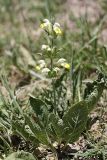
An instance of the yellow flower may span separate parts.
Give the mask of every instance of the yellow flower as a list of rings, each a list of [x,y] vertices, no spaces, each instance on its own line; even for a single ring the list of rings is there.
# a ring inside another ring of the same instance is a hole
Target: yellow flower
[[[40,71],[41,70],[40,66],[37,65],[36,68],[37,71]]]
[[[66,63],[65,62],[64,67],[65,69],[70,70],[70,64]]]
[[[55,29],[53,29],[57,36],[58,35],[62,35],[62,32],[60,28],[56,27],[53,28]]]
[[[70,68],[70,64],[66,63],[61,63],[61,66],[66,69],[69,70]]]
[[[50,33],[52,29],[52,26],[49,20],[48,19],[44,19],[43,22],[43,24],[42,22],[40,26],[41,28],[46,30]]]
[[[55,23],[53,26],[53,29],[57,36],[58,35],[62,35],[62,31],[60,27],[60,24],[59,23]]]
[[[45,23],[41,23],[43,24],[40,24],[40,26],[43,30],[46,26]]]

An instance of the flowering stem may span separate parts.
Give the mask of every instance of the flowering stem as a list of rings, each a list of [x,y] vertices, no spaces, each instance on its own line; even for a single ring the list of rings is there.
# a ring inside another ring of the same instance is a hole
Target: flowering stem
[[[56,106],[57,108],[56,103],[56,97],[55,90],[56,92],[54,81],[53,79],[53,88],[54,100],[54,111],[56,115],[57,111]]]
[[[53,59],[52,54],[51,52],[50,62],[51,60],[50,64],[51,62],[50,66],[51,64],[51,72],[53,69]]]
[[[51,63],[51,72],[53,69],[53,51],[51,50],[51,55],[50,59]],[[54,44],[53,37],[50,38],[51,46],[50,44],[51,49],[54,49],[53,48]]]
[[[56,104],[56,98],[55,89],[56,91],[55,87],[55,83],[53,77],[52,79],[52,83],[53,91],[54,105],[54,109],[55,115],[57,113]],[[51,51],[51,72],[53,69],[53,62],[54,58],[53,55],[53,51]],[[54,45],[54,39],[55,38],[51,37],[51,49],[53,49]]]

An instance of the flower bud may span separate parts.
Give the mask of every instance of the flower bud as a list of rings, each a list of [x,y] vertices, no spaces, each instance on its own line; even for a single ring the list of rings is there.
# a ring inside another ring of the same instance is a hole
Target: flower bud
[[[44,60],[39,60],[38,63],[40,67],[41,68],[47,67],[46,66],[46,64]]]
[[[53,69],[57,74],[60,70],[60,68],[56,67]]]
[[[65,63],[66,61],[66,59],[62,58],[60,58],[57,62],[58,65],[61,65],[61,63]]]
[[[43,68],[42,71],[43,74],[47,75],[50,70],[49,68]]]
[[[46,50],[49,46],[44,44],[43,46],[42,44],[41,50]]]

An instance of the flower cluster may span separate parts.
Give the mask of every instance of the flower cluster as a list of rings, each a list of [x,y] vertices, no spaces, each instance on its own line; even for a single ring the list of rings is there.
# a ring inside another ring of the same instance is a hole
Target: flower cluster
[[[45,34],[48,36],[48,42],[47,44],[43,44],[41,48],[42,54],[42,60],[39,60],[37,63],[36,67],[36,71],[38,71],[45,75],[46,76],[51,77],[49,78],[54,78],[58,76],[59,75],[61,75],[63,71],[68,71],[70,70],[70,66],[66,59],[62,58],[61,58],[58,60],[56,60],[56,55],[59,51],[59,49],[57,48],[55,43],[54,42],[57,38],[57,37],[62,35],[62,30],[60,26],[60,24],[55,22],[54,24],[49,21],[48,19],[44,19],[42,24],[39,26],[47,33],[49,34]],[[46,62],[47,59],[47,64]]]
[[[70,70],[70,65],[71,64],[67,63],[66,59],[62,58],[60,58],[57,63],[57,64],[63,68],[68,69],[66,70]]]
[[[59,23],[56,23],[56,21],[53,25],[48,19],[44,19],[42,24],[39,26],[47,32],[49,32],[47,33],[52,35],[53,34],[56,36],[62,35],[62,31]]]
[[[61,58],[54,64],[54,68],[53,66],[52,71],[46,62],[44,61],[46,60],[39,60],[37,63],[36,67],[36,71],[40,72],[44,75],[46,76],[50,76],[51,75],[53,77],[55,77],[61,74],[62,73],[62,69],[66,70],[67,71],[71,70],[70,69],[70,65],[71,64],[67,63],[67,60],[63,58]]]

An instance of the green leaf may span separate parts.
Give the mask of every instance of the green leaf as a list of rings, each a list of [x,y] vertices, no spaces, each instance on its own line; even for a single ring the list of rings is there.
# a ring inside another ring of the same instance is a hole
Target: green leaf
[[[62,119],[61,119],[56,115],[53,113],[51,114],[50,115],[50,119],[49,117],[50,121],[51,134],[52,132],[51,136],[53,136],[53,140],[56,141],[61,142],[62,140],[63,127],[63,123]]]
[[[87,104],[88,109],[88,113],[90,113],[94,108],[96,104],[100,98],[104,89],[104,82],[99,82],[98,84],[97,80],[95,85],[94,83],[96,82],[91,83],[93,84],[88,85],[88,87],[86,88],[89,93],[88,93],[84,99]]]
[[[29,153],[22,151],[17,151],[19,152],[15,152],[11,154],[6,158],[4,159],[7,160],[37,160],[37,158],[36,158],[30,153]]]
[[[83,131],[86,125],[88,116],[87,106],[85,102],[83,101],[82,101],[78,102],[79,103],[73,105],[72,107],[68,109],[63,118],[64,127],[63,127],[64,129],[63,134],[64,140],[66,140],[70,142],[73,142],[77,140]]]
[[[45,102],[41,100],[36,98],[30,97],[30,100],[29,98],[31,106],[34,111],[35,112],[37,116],[41,116],[48,110],[47,106]]]
[[[25,140],[29,140],[36,146],[38,146],[38,142],[39,143],[37,139],[36,140],[35,136],[31,135],[26,129],[25,131],[25,126],[22,125],[16,121],[15,121],[13,122],[12,123],[13,131],[14,131],[18,134],[22,136]]]
[[[47,145],[49,144],[49,141],[47,140],[49,140],[46,132],[44,128],[42,126],[42,128],[37,124],[33,123],[31,119],[26,115],[25,114],[25,119],[27,123],[27,124],[30,128],[32,132],[36,138],[39,142],[44,144]]]

